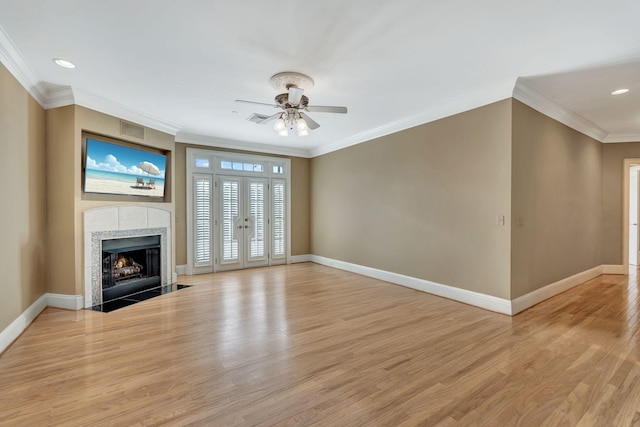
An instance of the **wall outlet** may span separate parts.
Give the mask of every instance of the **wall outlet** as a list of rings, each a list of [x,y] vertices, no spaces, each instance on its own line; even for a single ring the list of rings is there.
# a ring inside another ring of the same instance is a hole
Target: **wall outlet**
[[[503,215],[498,215],[496,218],[496,225],[500,226],[504,226],[505,224],[505,216]]]

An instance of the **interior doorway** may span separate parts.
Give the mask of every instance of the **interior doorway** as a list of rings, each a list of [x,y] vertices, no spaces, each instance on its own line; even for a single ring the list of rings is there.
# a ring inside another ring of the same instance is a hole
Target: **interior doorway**
[[[638,266],[638,261],[640,257],[639,250],[639,220],[638,216],[639,210],[639,193],[640,187],[639,183],[640,173],[639,175],[640,165],[631,165],[629,172],[629,234],[628,238],[629,244],[629,264],[632,266]]]
[[[640,254],[638,251],[640,248],[640,223],[639,219],[640,213],[638,206],[640,203],[640,195],[638,194],[640,190],[640,158],[631,158],[623,160],[623,189],[622,194],[623,198],[622,215],[622,263],[623,261],[622,271],[615,274],[629,274],[631,267],[634,272],[640,265],[631,263],[630,260],[640,264]],[[632,169],[635,169],[635,174],[634,185],[631,184],[632,176]],[[631,204],[635,206],[632,210]]]

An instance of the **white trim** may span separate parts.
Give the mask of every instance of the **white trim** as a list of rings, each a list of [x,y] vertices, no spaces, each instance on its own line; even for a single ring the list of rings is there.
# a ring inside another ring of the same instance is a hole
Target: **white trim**
[[[39,79],[35,74],[20,51],[2,27],[0,27],[0,60],[9,71],[28,92],[43,108],[48,109],[75,104],[164,132],[175,136],[182,126],[164,119],[156,117],[144,112],[107,99],[86,91],[75,88],[65,87],[49,90],[43,86]]]
[[[72,105],[75,103],[73,91],[70,86],[62,86],[57,88],[48,90],[47,97],[44,106],[45,109],[50,109]]]
[[[383,125],[331,143],[320,145],[311,149],[309,157],[315,157],[355,145],[421,125],[458,114],[478,108],[508,98],[503,88],[498,88],[492,94],[490,90],[485,90],[481,93],[473,97],[469,96],[456,99],[444,105],[440,104],[430,110]],[[501,97],[495,95],[503,92],[505,96]]]
[[[608,265],[597,266],[543,287],[512,300],[505,299],[430,281],[346,262],[315,255],[310,255],[310,261],[316,263],[385,281],[425,292],[495,312],[512,316],[521,312],[545,300],[599,276],[603,274],[622,274],[622,266]],[[296,256],[302,258],[307,256]]]
[[[623,181],[622,185],[623,189],[622,232],[622,265],[623,269],[621,274],[628,274],[629,268],[629,203],[630,181],[630,170],[633,165],[640,164],[640,158],[627,158],[623,160]]]
[[[485,309],[503,314],[511,315],[511,303],[509,300],[438,283],[386,271],[345,262],[315,255],[311,255],[311,261],[320,264],[339,269],[344,270],[411,288]]]
[[[292,156],[307,158],[311,157],[309,150],[298,148],[294,148],[271,145],[237,140],[220,138],[208,136],[192,134],[179,131],[176,135],[176,142],[200,145],[216,148],[223,148],[235,150],[244,150],[261,153]]]
[[[532,86],[522,78],[518,78],[515,86],[513,90],[513,98],[525,104],[543,114],[602,143],[617,143],[640,142],[640,134],[612,134],[578,114],[547,97],[539,92]]]
[[[176,283],[178,279],[178,277],[177,272],[172,272],[171,275],[171,283]]]
[[[47,306],[47,294],[43,294],[11,323],[4,330],[0,331],[0,354],[16,339],[22,334],[31,323]]]
[[[20,51],[2,27],[0,27],[0,60],[8,70],[25,89],[40,105],[44,107],[46,99],[46,93],[35,74]]]
[[[552,100],[538,91],[522,78],[518,78],[513,93],[513,98],[523,103],[545,115],[576,130],[601,142],[609,135],[606,131],[595,124]]]
[[[628,267],[626,270],[624,265],[603,265],[602,268],[602,274],[624,275],[628,274]]]
[[[187,275],[187,265],[176,265],[176,274],[179,275]]]
[[[293,255],[292,254],[290,263],[298,263],[311,262],[312,260],[312,255],[310,254],[306,254],[304,255]]]
[[[566,291],[587,281],[602,275],[603,266],[598,266],[550,284],[519,297],[511,300],[511,310],[513,315],[523,311],[547,299]]]
[[[47,306],[63,309],[72,310],[79,310],[83,308],[84,303],[84,299],[83,295],[72,295],[49,293],[45,293]]]
[[[619,143],[636,142],[640,142],[640,134],[617,134],[612,135],[610,134],[601,142],[606,143]]]
[[[146,113],[83,90],[72,88],[73,96],[75,104],[106,114],[163,132],[174,135],[181,129],[181,125]]]

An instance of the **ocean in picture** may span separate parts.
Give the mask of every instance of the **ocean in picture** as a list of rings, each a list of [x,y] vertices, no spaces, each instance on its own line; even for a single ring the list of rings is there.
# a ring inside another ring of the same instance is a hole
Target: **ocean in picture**
[[[135,185],[137,178],[142,178],[146,182],[151,178],[155,179],[156,185],[160,185],[164,186],[164,179],[160,178],[150,175],[133,175],[121,173],[88,169],[87,168],[85,177],[90,179],[107,180],[111,180],[128,183]]]

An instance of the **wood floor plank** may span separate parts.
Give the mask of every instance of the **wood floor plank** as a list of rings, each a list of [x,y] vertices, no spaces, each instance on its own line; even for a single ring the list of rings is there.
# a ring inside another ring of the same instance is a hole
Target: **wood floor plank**
[[[640,296],[637,271],[627,276],[603,275],[542,303],[512,318],[358,275],[310,263],[183,277],[179,281],[193,286],[108,313],[46,309],[0,357],[0,426],[286,426],[545,425],[637,425],[640,421]]]

